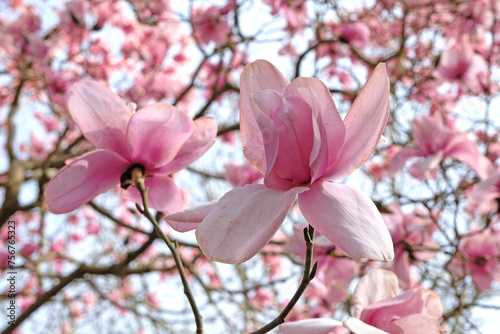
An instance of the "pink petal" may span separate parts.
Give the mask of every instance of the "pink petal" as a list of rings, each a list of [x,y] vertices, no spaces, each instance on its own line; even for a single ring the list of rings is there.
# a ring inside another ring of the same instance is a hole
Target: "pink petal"
[[[148,189],[148,204],[150,208],[166,213],[179,211],[182,207],[184,201],[182,193],[175,184],[171,177],[159,175],[156,175],[145,180],[145,185]],[[123,193],[124,198],[128,200],[136,203],[142,206],[142,198],[139,192],[135,186],[130,186]]]
[[[427,314],[431,316],[433,322],[440,319],[443,314],[443,309],[442,304],[437,294],[430,290],[425,290],[421,288],[414,288],[404,292],[396,297],[389,299],[381,300],[373,303],[363,310],[360,317],[361,320],[378,328],[391,332],[396,332],[393,322],[399,319],[412,316],[414,314]]]
[[[353,294],[354,316],[358,318],[360,317],[362,310],[377,301],[392,298],[396,296],[398,292],[398,278],[393,272],[382,269],[373,269],[360,279]]]
[[[394,257],[393,245],[391,237],[381,216],[371,199],[362,193],[352,188],[339,184],[318,181],[311,185],[310,190],[299,195],[299,207],[306,220],[322,234],[339,247],[355,260],[366,258],[377,260],[391,261]]]
[[[66,166],[48,183],[44,193],[47,206],[49,211],[57,214],[69,212],[88,202],[97,195],[106,191],[120,183],[120,176],[127,170],[129,163],[117,154],[111,151],[105,150],[100,150],[88,153],[74,160],[70,164]]]
[[[309,165],[310,156],[313,143],[312,111],[308,104],[304,102],[301,98],[294,96],[288,96],[283,99],[284,106],[275,110],[271,117],[279,133],[278,153],[272,169],[282,179],[289,179],[296,186],[309,182],[311,178],[311,173]],[[270,167],[268,163],[268,171]]]
[[[291,322],[286,322],[278,326],[282,334],[287,334],[328,334],[332,332],[335,328],[343,326],[341,322],[333,319],[323,318],[316,319],[309,319]]]
[[[251,95],[265,89],[272,89],[281,94],[289,83],[287,79],[283,76],[277,68],[267,61],[263,60],[258,60],[246,66],[240,77],[240,126],[241,138],[244,149],[244,153],[249,162],[257,168],[263,175],[266,171],[266,164],[263,139],[260,133],[260,130],[252,110]]]
[[[445,152],[445,156],[458,160],[464,163],[468,166],[482,179],[486,178],[490,174],[494,171],[494,166],[489,159],[480,153],[476,145],[466,137],[464,140],[457,144],[452,148],[449,151]]]
[[[382,135],[388,120],[389,112],[389,82],[386,71],[385,64],[380,63],[374,70],[361,91],[353,103],[344,121],[346,131],[346,135],[343,148],[334,165],[329,168],[323,179],[333,180],[342,178],[350,174],[356,169],[360,167],[371,155],[375,149]]]
[[[413,314],[402,318],[394,320],[391,324],[391,328],[400,333],[407,334],[434,333],[443,333],[441,326],[439,324],[439,320],[433,317],[426,314]]]
[[[196,231],[197,240],[203,252],[209,260],[233,264],[244,262],[259,252],[272,238],[284,220],[297,194],[308,189],[303,187],[291,189],[285,192],[268,188],[261,184],[251,184],[243,187],[234,189],[224,195],[201,223]]]
[[[343,322],[344,326],[351,330],[353,333],[372,334],[389,334],[389,333],[367,324],[358,319],[359,318],[350,317]]]
[[[166,165],[161,167],[154,171],[155,173],[167,175],[178,171],[188,166],[199,158],[214,142],[214,140],[217,135],[217,125],[215,120],[210,117],[202,117],[194,121],[194,130],[191,136],[183,145],[173,160]]]
[[[422,156],[423,154],[418,148],[412,147],[405,147],[393,157],[390,163],[390,172],[394,172],[400,169],[405,165],[406,161],[414,157]]]
[[[128,122],[132,113],[119,96],[110,91],[108,88],[96,82],[88,80],[84,80],[74,84],[68,102],[68,108],[72,118],[78,126],[86,138],[97,147],[101,149],[107,149],[115,152],[127,159],[129,158],[125,137]]]
[[[279,143],[279,132],[278,128],[271,118],[266,113],[273,112],[272,108],[279,108],[283,109],[281,96],[275,90],[264,90],[251,95],[251,104],[253,113],[263,140],[264,156],[266,169],[264,182],[266,186],[274,189],[286,191],[294,186],[290,180],[286,180],[279,176],[273,168],[278,155]],[[261,108],[262,107],[266,112],[264,112]]]
[[[444,126],[443,119],[437,114],[432,115],[420,115],[415,117],[412,122],[413,132],[413,137],[416,144],[424,154],[422,155],[429,155],[434,153],[439,150],[443,149],[448,145],[453,136]]]
[[[153,168],[164,165],[169,162],[172,161],[183,145],[193,133],[193,122],[188,114],[166,103],[157,103],[143,108],[137,112],[131,117],[127,130],[127,142],[132,160],[135,162],[144,164],[148,168]]]
[[[410,167],[408,171],[410,175],[420,180],[431,179],[435,179],[437,175],[437,171],[440,164],[443,158],[443,151],[439,151],[435,153],[426,157],[422,161],[416,162]]]
[[[294,95],[299,96],[310,105],[313,110],[314,117],[319,124],[323,124],[325,131],[321,138],[321,142],[327,144],[328,156],[327,154],[328,166],[333,165],[341,151],[343,146],[346,134],[346,129],[342,120],[337,110],[331,94],[329,90],[324,83],[319,80],[312,78],[297,78],[285,89],[284,96]]]
[[[173,229],[179,232],[185,232],[196,229],[203,220],[213,208],[214,208],[218,201],[214,200],[199,206],[194,207],[190,208],[171,214],[167,215],[164,219]]]

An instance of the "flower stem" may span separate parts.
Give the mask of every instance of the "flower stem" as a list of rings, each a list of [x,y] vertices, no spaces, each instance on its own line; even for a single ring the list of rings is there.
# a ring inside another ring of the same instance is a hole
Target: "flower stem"
[[[185,294],[188,299],[190,305],[195,318],[196,328],[196,334],[203,334],[203,330],[202,317],[199,311],[195,300],[190,288],[185,274],[183,262],[178,251],[178,243],[174,245],[170,239],[165,235],[156,219],[149,210],[147,198],[148,190],[145,186],[144,177],[140,177],[134,178],[134,183],[141,195],[143,203],[143,209],[141,209],[139,205],[136,205],[138,210],[153,224],[154,228],[163,241],[164,241],[171,252],[173,257],[181,279]]]
[[[316,273],[318,264],[317,262],[313,265],[311,270],[314,241],[314,234],[315,230],[310,224],[308,228],[304,228],[304,236],[306,243],[307,250],[306,255],[304,270],[302,280],[297,290],[291,299],[281,313],[272,321],[263,327],[251,333],[252,334],[261,334],[266,333],[270,331],[281,324],[284,323],[285,319],[298,301],[310,282],[314,277]]]

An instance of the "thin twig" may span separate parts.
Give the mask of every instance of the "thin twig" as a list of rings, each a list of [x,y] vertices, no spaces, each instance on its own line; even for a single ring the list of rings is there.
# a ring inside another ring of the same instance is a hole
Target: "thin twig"
[[[163,241],[164,241],[171,252],[179,272],[184,289],[184,292],[188,300],[195,318],[196,328],[196,334],[203,334],[202,316],[201,315],[196,304],[194,297],[191,291],[185,274],[183,262],[178,251],[178,246],[177,241],[174,245],[170,239],[163,232],[158,222],[149,210],[147,198],[148,188],[145,187],[144,178],[141,176],[135,180],[135,185],[140,193],[143,201],[143,208],[141,209],[139,205],[136,205],[138,210],[152,223],[156,231]]]
[[[280,314],[272,321],[263,327],[250,334],[261,334],[266,333],[270,331],[281,324],[284,323],[285,319],[298,301],[310,282],[314,277],[316,273],[318,263],[316,262],[311,269],[314,241],[314,228],[309,225],[309,228],[304,228],[304,236],[306,243],[307,250],[304,271],[303,275],[302,280],[297,290],[292,298]]]

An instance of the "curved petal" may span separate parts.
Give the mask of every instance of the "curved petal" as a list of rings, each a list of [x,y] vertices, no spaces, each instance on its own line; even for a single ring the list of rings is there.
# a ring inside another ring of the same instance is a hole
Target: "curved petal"
[[[342,149],[346,134],[346,129],[340,115],[337,110],[331,94],[329,90],[323,82],[317,79],[311,78],[297,78],[290,83],[284,92],[284,96],[294,95],[299,96],[307,102],[313,110],[314,118],[321,123],[326,131],[321,139],[322,143],[327,143],[328,157],[328,167],[334,164],[338,157]]]
[[[286,322],[278,326],[280,330],[283,334],[305,334],[303,333],[312,334],[328,334],[332,332],[335,328],[343,326],[341,322],[333,319],[323,318],[316,319],[309,319],[291,322]]]
[[[415,162],[408,170],[409,174],[416,178],[420,180],[430,179],[434,179],[436,178],[439,165],[443,158],[443,151],[439,151],[435,153],[426,157],[421,161]]]
[[[145,181],[145,185],[148,189],[148,204],[150,208],[166,213],[179,211],[182,207],[184,202],[182,193],[175,184],[171,177],[159,175],[147,178]],[[138,190],[133,186],[131,186],[123,192],[123,196],[128,200],[136,203],[142,206],[142,198]]]
[[[306,220],[327,238],[339,247],[355,260],[366,258],[377,260],[390,261],[395,257],[391,237],[381,216],[372,200],[358,190],[339,184],[318,181],[311,185],[310,190],[299,195],[299,207]]]
[[[404,166],[407,160],[414,157],[422,156],[424,155],[418,148],[414,147],[405,147],[395,155],[392,159],[390,163],[389,168],[391,172],[394,172],[398,170]]]
[[[373,269],[360,279],[356,287],[352,296],[354,309],[354,316],[360,318],[362,310],[371,304],[381,300],[393,298],[398,294],[398,278],[394,273],[388,270],[380,269]]]
[[[196,231],[196,236],[201,249],[209,260],[233,264],[244,262],[259,252],[272,238],[284,220],[297,194],[308,189],[303,187],[291,189],[285,192],[268,188],[261,184],[250,184],[243,187],[234,189],[224,195],[201,223]]]
[[[292,181],[284,179],[277,174],[275,169],[273,168],[278,156],[280,141],[278,128],[271,118],[265,112],[260,109],[261,106],[269,111],[266,105],[266,101],[275,107],[278,105],[278,98],[280,102],[282,100],[281,96],[274,90],[265,90],[251,95],[252,110],[254,114],[263,142],[264,154],[263,158],[265,163],[263,167],[266,167],[265,174],[264,184],[268,187],[279,190],[285,191],[293,187]],[[283,109],[282,102],[281,106],[277,108]]]
[[[464,163],[472,169],[481,179],[485,179],[487,176],[493,172],[495,168],[491,161],[486,157],[480,153],[476,145],[471,141],[467,138],[463,138],[465,139],[455,145],[449,150],[445,152],[445,157],[450,157],[454,159],[458,160]]]
[[[354,333],[371,334],[389,334],[389,333],[367,324],[358,319],[359,318],[350,317],[343,322],[344,326],[346,327]]]
[[[283,99],[283,107],[275,110],[271,116],[272,120],[276,126],[279,134],[278,149],[277,155],[273,165],[268,164],[267,168],[269,173],[270,167],[280,178],[291,180],[296,187],[309,182],[311,178],[311,173],[309,165],[311,151],[313,146],[314,137],[312,119],[312,111],[309,105],[299,97],[295,96],[290,96]]]
[[[391,324],[391,329],[397,332],[407,334],[434,333],[443,333],[442,329],[439,323],[439,319],[437,319],[427,314],[414,314],[398,319],[394,320]]]
[[[119,184],[121,174],[127,170],[129,163],[116,153],[106,150],[100,150],[88,153],[74,160],[68,165],[63,168],[55,177],[50,180],[45,189],[44,194],[46,203],[49,211],[58,214],[69,212],[88,202],[97,195],[106,191]]]
[[[190,208],[171,214],[167,215],[164,219],[173,229],[179,232],[185,232],[196,229],[203,220],[208,214],[215,206],[219,200],[215,200],[206,203],[202,205]]]
[[[101,149],[107,149],[115,152],[127,159],[129,158],[125,140],[127,125],[132,114],[131,110],[125,104],[120,97],[111,91],[106,87],[96,82],[88,80],[84,80],[74,84],[68,101],[68,108],[72,118],[78,126],[86,138],[97,147]]]
[[[127,130],[127,144],[133,161],[137,163],[142,163],[148,168],[153,168],[164,165],[173,160],[176,155],[184,144],[193,133],[193,122],[188,114],[166,103],[157,103],[141,109],[131,117]]]
[[[323,178],[329,180],[333,180],[340,179],[350,174],[364,163],[371,155],[375,149],[383,133],[386,126],[389,114],[389,82],[384,63],[379,63],[370,76],[365,85],[353,103],[344,121],[346,131],[346,135],[343,148],[333,166],[330,167]]]
[[[266,171],[266,165],[263,138],[260,134],[259,126],[252,110],[251,95],[260,91],[267,89],[272,89],[281,94],[290,82],[280,73],[280,71],[269,62],[264,60],[258,60],[247,65],[243,71],[240,78],[240,127],[241,139],[245,156],[251,164],[257,168],[263,175]]]
[[[188,166],[195,161],[208,150],[213,143],[215,138],[217,135],[217,125],[215,119],[208,117],[202,117],[194,120],[194,130],[191,136],[182,146],[173,160],[166,165],[161,167],[154,171],[154,173],[167,175],[178,171]]]

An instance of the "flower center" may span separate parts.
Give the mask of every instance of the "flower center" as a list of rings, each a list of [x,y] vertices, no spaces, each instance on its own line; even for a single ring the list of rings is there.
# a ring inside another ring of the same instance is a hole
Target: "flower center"
[[[144,176],[145,172],[145,167],[141,164],[133,164],[121,175],[120,180],[120,185],[123,189],[127,189],[130,185],[134,184],[137,179],[138,178]]]
[[[483,266],[487,261],[486,258],[481,256],[482,257],[477,257],[474,262],[475,262],[475,264],[479,266]]]

